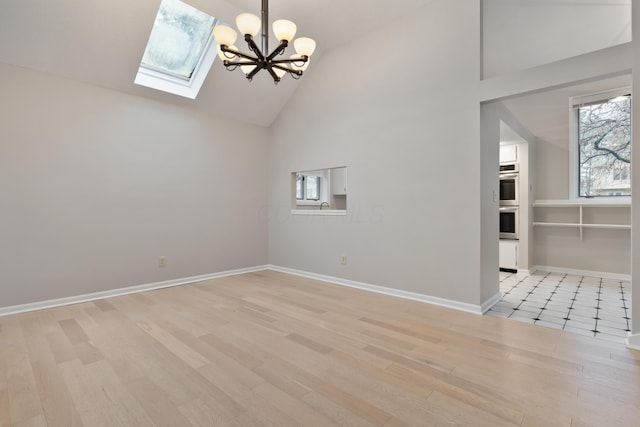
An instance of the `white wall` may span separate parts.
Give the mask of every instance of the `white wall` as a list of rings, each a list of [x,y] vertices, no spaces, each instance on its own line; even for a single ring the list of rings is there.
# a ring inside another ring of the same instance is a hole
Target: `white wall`
[[[536,0],[483,0],[483,75],[485,79],[602,49],[631,41],[631,0],[556,0],[552,1]]]
[[[478,305],[498,291],[497,279],[487,291],[480,286],[481,239],[480,202],[480,114],[477,89],[479,78],[479,2],[436,0],[428,3],[421,11],[325,54],[310,68],[296,94],[272,129],[270,184],[269,258],[272,264]],[[344,217],[293,216],[289,214],[292,171],[341,166],[348,166],[348,215]],[[347,266],[340,265],[341,255],[347,255]]]
[[[631,271],[631,235],[629,230],[585,229],[581,240],[578,228],[538,227],[533,228],[533,266],[543,266],[558,269],[569,269],[582,270],[604,275],[629,275]],[[566,147],[561,147],[544,140],[539,140],[536,153],[536,173],[537,199],[542,200],[569,200],[569,157],[568,148],[569,140],[567,136]],[[542,208],[534,208],[533,220],[544,221],[546,215],[557,215],[559,210],[564,215],[574,214],[576,222],[579,210],[575,207],[558,209]],[[612,222],[628,223],[628,209],[621,208],[612,211],[616,216]]]
[[[28,71],[20,68],[0,64],[0,272],[0,307],[89,293],[265,264],[267,260],[266,196],[267,192],[267,130],[207,116],[195,111]],[[166,268],[158,268],[158,256],[166,256]]]

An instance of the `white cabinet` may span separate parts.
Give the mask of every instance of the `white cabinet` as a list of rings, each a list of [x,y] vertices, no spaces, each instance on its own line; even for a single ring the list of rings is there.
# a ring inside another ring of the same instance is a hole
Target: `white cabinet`
[[[518,146],[515,144],[507,144],[505,145],[500,145],[500,163],[514,163],[518,162]]]
[[[331,191],[333,195],[347,195],[346,180],[346,167],[341,167],[339,168],[335,168],[331,169]]]
[[[518,240],[510,240],[500,239],[499,242],[499,268],[504,269],[517,270],[518,262]]]

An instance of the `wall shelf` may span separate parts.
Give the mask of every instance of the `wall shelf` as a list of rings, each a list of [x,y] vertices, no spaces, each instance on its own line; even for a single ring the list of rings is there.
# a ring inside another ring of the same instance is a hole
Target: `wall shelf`
[[[631,206],[630,199],[612,201],[608,199],[589,199],[587,200],[538,200],[533,203],[535,211],[532,226],[537,227],[554,227],[577,228],[580,233],[580,240],[583,240],[583,229],[607,229],[630,230],[630,210]]]

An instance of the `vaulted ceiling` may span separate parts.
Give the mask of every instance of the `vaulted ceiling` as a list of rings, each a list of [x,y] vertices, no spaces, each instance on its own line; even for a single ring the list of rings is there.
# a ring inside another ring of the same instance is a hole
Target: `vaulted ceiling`
[[[239,71],[229,73],[219,62],[215,62],[196,100],[189,100],[135,85],[133,81],[148,39],[161,0],[132,1],[128,0],[94,1],[80,0],[3,0],[0,15],[0,62],[48,73],[140,96],[193,107],[246,122],[266,126],[270,125],[304,79],[296,81],[287,76],[276,86],[266,73],[260,73],[249,83]],[[293,20],[298,26],[298,34],[314,38],[319,44],[307,74],[313,72],[313,62],[321,59],[323,53],[354,38],[363,37],[375,28],[424,6],[429,2],[424,0],[397,0],[386,2],[376,2],[369,0],[324,0],[320,1],[272,0],[269,5],[271,21],[281,18]],[[238,13],[248,12],[260,15],[261,0],[185,0],[191,5],[226,22],[233,23]]]
[[[305,78],[297,81],[287,76],[276,86],[266,72],[260,73],[249,83],[239,71],[229,72],[216,60],[196,100],[190,100],[136,85],[133,82],[161,0],[132,1],[128,0],[93,1],[79,0],[3,0],[0,15],[0,62],[27,68],[135,95],[193,107],[200,110],[254,124],[268,126],[273,122],[300,84],[304,84]],[[368,32],[428,5],[431,0],[398,0],[390,1],[354,0],[322,0],[312,1],[290,0],[270,0],[270,21],[281,18],[293,20],[298,26],[298,35],[313,37],[319,44],[307,73],[314,73],[313,63],[322,60],[323,53],[358,38],[366,37]],[[505,103],[530,131],[540,138],[551,141],[566,134],[566,100],[569,93],[603,90],[603,83],[592,86],[587,85],[510,100]],[[233,23],[237,14],[245,11],[260,15],[261,0],[182,0],[228,23]],[[604,87],[630,84],[629,76],[609,82],[604,82]]]

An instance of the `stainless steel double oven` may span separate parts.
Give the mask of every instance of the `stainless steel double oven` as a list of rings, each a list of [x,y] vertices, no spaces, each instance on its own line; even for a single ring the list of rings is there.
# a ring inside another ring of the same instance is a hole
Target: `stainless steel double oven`
[[[500,176],[499,187],[500,205],[499,209],[500,215],[500,239],[519,239],[519,233],[519,169],[517,163],[500,164]]]

